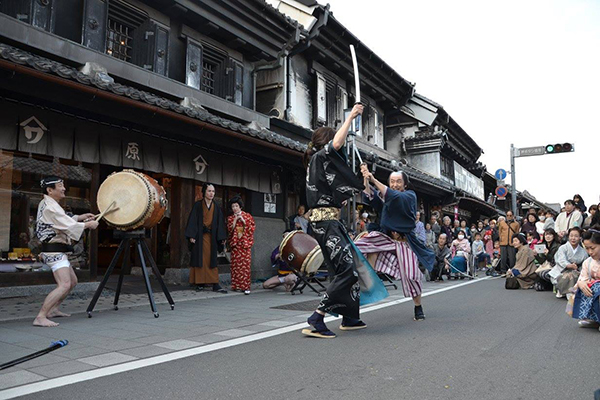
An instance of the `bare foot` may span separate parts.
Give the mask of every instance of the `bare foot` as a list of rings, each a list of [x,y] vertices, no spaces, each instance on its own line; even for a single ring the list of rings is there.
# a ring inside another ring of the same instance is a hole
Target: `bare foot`
[[[54,327],[59,326],[59,323],[54,322],[44,317],[36,317],[33,323],[34,326],[47,327]]]
[[[54,310],[50,312],[47,317],[49,318],[62,317],[70,317],[71,315],[71,314],[60,312],[62,311],[56,310]]]

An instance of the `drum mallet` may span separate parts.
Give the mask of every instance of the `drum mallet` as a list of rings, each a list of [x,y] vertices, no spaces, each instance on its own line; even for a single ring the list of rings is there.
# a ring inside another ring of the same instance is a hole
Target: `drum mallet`
[[[109,206],[101,213],[97,216],[95,220],[98,221],[106,214],[107,214],[116,203],[116,201],[112,201]],[[119,208],[115,209],[116,210]]]
[[[61,340],[54,342],[47,348],[17,359],[0,365],[0,371],[16,365],[33,359],[51,352],[59,348],[66,346],[69,342],[66,340]]]

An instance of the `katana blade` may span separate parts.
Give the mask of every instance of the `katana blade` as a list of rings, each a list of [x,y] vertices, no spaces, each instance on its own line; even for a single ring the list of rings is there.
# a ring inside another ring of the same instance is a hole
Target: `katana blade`
[[[360,86],[360,80],[357,59],[355,49],[351,43],[349,46],[350,48],[353,65],[354,72],[355,88],[355,103],[361,103]],[[361,117],[360,115],[355,118],[355,133],[362,137],[361,130]],[[354,137],[352,137],[353,149],[361,165],[363,163],[362,159],[358,150],[356,146]]]

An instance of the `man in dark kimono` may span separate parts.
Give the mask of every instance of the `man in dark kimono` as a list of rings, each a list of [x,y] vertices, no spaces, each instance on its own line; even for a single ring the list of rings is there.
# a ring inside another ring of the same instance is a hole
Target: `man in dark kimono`
[[[217,253],[223,249],[227,235],[225,227],[223,213],[217,204],[213,201],[215,194],[215,187],[211,184],[205,183],[202,188],[203,199],[195,203],[190,214],[185,234],[191,245],[190,280],[190,285],[196,285],[196,290],[203,290],[204,286],[211,285],[214,292],[227,293],[220,285],[217,264]]]
[[[435,261],[435,255],[416,235],[414,231],[416,224],[417,200],[415,192],[407,189],[409,182],[408,176],[400,171],[391,173],[389,179],[389,187],[380,182],[370,173],[366,164],[361,164],[361,171],[364,178],[369,180],[370,184],[374,185],[376,190],[374,195],[370,187],[364,191],[367,202],[381,215],[381,229],[388,234],[395,232],[401,234],[406,241],[410,249],[426,269],[431,272]],[[415,304],[414,319],[418,321],[425,319],[421,303],[420,293],[412,298]]]

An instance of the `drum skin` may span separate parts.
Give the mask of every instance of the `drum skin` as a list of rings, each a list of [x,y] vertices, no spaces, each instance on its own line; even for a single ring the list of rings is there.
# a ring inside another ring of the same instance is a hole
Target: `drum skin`
[[[157,225],[163,218],[168,205],[164,188],[154,179],[145,174],[131,170],[125,170],[109,175],[99,188],[97,199],[98,208],[101,213],[108,208],[111,203],[115,200],[115,206],[118,210],[107,213],[104,218],[108,225],[120,230],[134,230],[140,228],[148,229]]]
[[[313,237],[301,231],[293,231],[286,235],[280,245],[280,252],[282,260],[286,262],[291,267],[296,270],[307,274],[314,273],[320,268],[324,260],[319,244]]]

